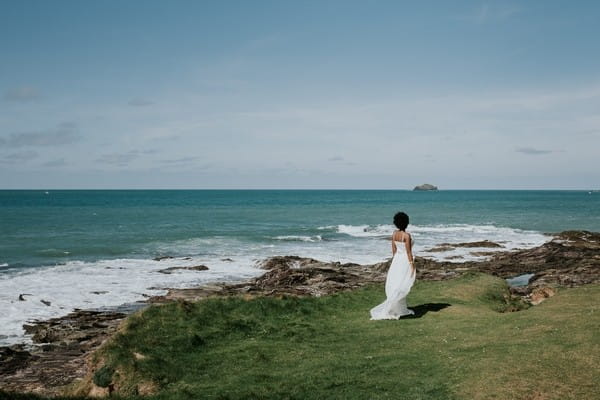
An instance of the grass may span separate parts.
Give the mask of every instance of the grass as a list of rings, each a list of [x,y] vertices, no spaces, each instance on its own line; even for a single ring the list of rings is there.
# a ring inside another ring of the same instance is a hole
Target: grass
[[[368,309],[384,300],[383,287],[377,286],[320,298],[233,298],[209,299],[196,303],[176,303],[152,307],[129,318],[126,327],[96,354],[99,371],[94,379],[98,382],[115,384],[124,398],[134,397],[139,388],[153,388],[156,392],[151,399],[239,399],[244,398],[333,399],[592,399],[600,390],[597,362],[600,358],[599,315],[600,286],[594,285],[561,291],[540,305],[520,312],[497,312],[515,305],[505,302],[506,286],[502,279],[483,274],[469,274],[457,279],[439,282],[417,282],[408,299],[409,306],[416,307],[418,318],[408,318],[397,321],[369,321]]]

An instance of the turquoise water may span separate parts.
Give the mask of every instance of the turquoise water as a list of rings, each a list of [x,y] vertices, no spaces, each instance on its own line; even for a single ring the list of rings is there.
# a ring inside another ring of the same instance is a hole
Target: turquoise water
[[[456,262],[481,259],[482,248],[459,248],[442,252],[427,251],[440,243],[491,240],[501,244],[500,251],[538,246],[551,238],[543,233],[574,229],[600,231],[600,194],[581,191],[450,191],[428,192],[396,191],[45,191],[0,191],[0,345],[30,341],[21,328],[26,321],[61,316],[76,308],[113,307],[166,293],[167,288],[196,286],[217,281],[242,281],[261,274],[260,264],[265,258],[275,255],[298,255],[326,261],[354,262],[368,264],[382,261],[391,256],[389,238],[394,228],[391,223],[395,212],[402,210],[411,216],[409,230],[415,240],[414,253],[419,256]],[[167,268],[201,265],[209,267],[201,272],[181,269],[168,274],[159,272]],[[162,260],[153,260],[158,256],[171,256]],[[19,295],[24,294],[25,301],[19,301]]]
[[[88,261],[121,257],[153,257],[161,253],[183,255],[177,244],[183,240],[216,238],[231,239],[236,246],[279,243],[277,237],[288,236],[320,237],[324,239],[342,239],[345,235],[335,230],[321,229],[328,226],[375,226],[389,224],[395,211],[403,210],[409,214],[414,225],[427,226],[460,224],[505,227],[543,232],[554,232],[569,229],[600,230],[600,193],[589,194],[585,191],[446,191],[432,192],[386,191],[151,191],[0,191],[0,265],[27,267],[54,264],[71,260]],[[191,251],[195,254],[209,253],[215,250],[207,246]]]

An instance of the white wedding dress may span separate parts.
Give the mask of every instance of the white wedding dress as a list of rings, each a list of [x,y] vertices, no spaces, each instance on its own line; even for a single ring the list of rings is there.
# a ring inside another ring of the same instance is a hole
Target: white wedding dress
[[[406,246],[404,242],[395,241],[397,250],[392,260],[386,279],[385,288],[386,300],[382,303],[370,310],[371,320],[392,319],[397,319],[403,316],[415,314],[413,311],[407,308],[406,298],[415,280],[415,275],[412,274],[411,267],[406,250]]]

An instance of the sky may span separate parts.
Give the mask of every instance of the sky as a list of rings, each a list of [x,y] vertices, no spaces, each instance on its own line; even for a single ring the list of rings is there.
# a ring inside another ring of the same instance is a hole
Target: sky
[[[326,1],[230,1],[131,1],[0,0],[0,189],[117,189],[121,188],[214,189],[408,189],[428,182],[444,189],[600,189],[600,1]]]

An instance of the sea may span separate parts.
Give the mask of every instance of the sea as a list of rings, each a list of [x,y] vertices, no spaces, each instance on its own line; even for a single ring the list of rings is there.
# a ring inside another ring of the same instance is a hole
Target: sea
[[[261,262],[274,255],[294,255],[322,260],[368,264],[380,262],[391,256],[389,237],[394,229],[392,219],[395,212],[404,211],[410,216],[409,232],[414,236],[414,255],[455,262],[483,259],[474,253],[491,250],[487,248],[462,248],[441,252],[427,252],[439,244],[490,240],[502,245],[498,252],[539,246],[552,238],[548,234],[565,230],[600,231],[600,193],[587,191],[491,191],[445,190],[426,192],[397,190],[4,190],[0,193],[0,345],[30,342],[22,328],[23,323],[66,315],[74,309],[109,309],[142,301],[150,296],[165,294],[167,288],[183,288],[218,282],[239,282],[262,274]],[[176,269],[167,274],[158,271],[172,267],[187,267],[205,265],[206,271]]]

